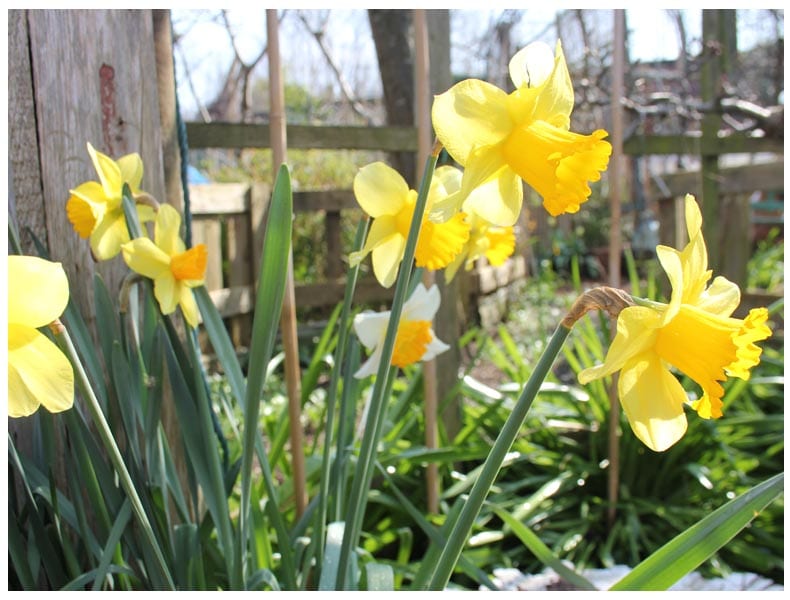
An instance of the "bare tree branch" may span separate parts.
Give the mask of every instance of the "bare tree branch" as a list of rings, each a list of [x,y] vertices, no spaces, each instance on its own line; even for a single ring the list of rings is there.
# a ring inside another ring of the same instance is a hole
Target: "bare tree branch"
[[[303,10],[298,10],[297,15],[307,30],[313,37],[317,43],[328,65],[332,71],[340,87],[341,93],[356,114],[364,119],[368,125],[373,124],[373,117],[357,98],[348,82],[340,69],[337,65],[325,41],[325,34],[328,20],[324,20],[320,28],[314,29],[309,22]]]

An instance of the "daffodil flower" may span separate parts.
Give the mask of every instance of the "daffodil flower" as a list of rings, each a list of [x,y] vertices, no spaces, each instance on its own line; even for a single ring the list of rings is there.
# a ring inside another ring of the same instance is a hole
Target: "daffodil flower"
[[[60,412],[72,407],[74,398],[74,377],[71,363],[56,345],[36,329],[54,322],[66,308],[69,297],[68,281],[61,264],[35,257],[8,255],[8,413],[11,418],[31,415],[42,405],[52,413]]]
[[[766,323],[769,314],[765,308],[752,309],[744,319],[730,317],[740,302],[740,291],[737,285],[720,276],[707,286],[710,276],[700,211],[692,195],[686,195],[685,216],[690,241],[682,251],[663,246],[657,248],[658,257],[672,284],[670,304],[640,302],[619,312],[617,333],[602,365],[583,370],[578,376],[582,384],[621,371],[617,390],[627,418],[636,436],[654,451],[663,451],[679,441],[688,427],[683,405],[687,403],[704,419],[722,417],[723,382],[729,376],[748,379],[750,369],[759,363],[761,349],[754,344],[770,336],[771,332]],[[702,397],[691,402],[669,367],[685,373],[702,388]]]
[[[516,89],[509,94],[493,85],[476,79],[464,80],[435,98],[432,109],[432,120],[438,138],[453,158],[464,167],[462,190],[454,200],[466,212],[471,212],[496,225],[511,226],[516,223],[523,201],[522,179],[542,196],[544,206],[551,215],[576,212],[591,193],[588,182],[600,180],[600,172],[606,169],[612,146],[603,139],[608,133],[600,128],[587,136],[569,131],[574,92],[560,43],[556,47],[556,56],[543,42],[535,42],[520,50],[509,62],[509,72]],[[493,201],[488,194],[472,195],[473,190],[485,185],[493,186],[498,195]]]
[[[349,258],[351,266],[356,266],[371,252],[374,274],[381,285],[388,288],[395,282],[403,256],[417,198],[417,194],[395,170],[381,162],[376,162],[361,168],[354,180],[353,189],[359,205],[373,220],[365,245],[361,251],[352,253]],[[447,186],[453,186],[457,169],[439,167],[433,176],[415,253],[415,265],[433,270],[445,268],[461,250],[469,235],[469,227],[460,212],[443,223],[437,223],[428,218],[432,204],[445,198],[448,194]]]
[[[124,259],[130,269],[154,281],[154,294],[164,315],[172,314],[179,304],[186,320],[193,327],[197,327],[199,320],[199,312],[192,289],[203,284],[207,261],[207,249],[202,243],[188,250],[179,235],[181,217],[177,210],[168,204],[161,204],[156,216],[154,234],[154,242],[148,238],[138,238],[121,245]]]
[[[428,291],[421,282],[403,306],[393,349],[391,364],[401,368],[419,361],[428,361],[449,348],[449,346],[437,338],[432,328],[431,324],[440,304],[440,295],[437,286],[432,286]],[[372,352],[368,359],[353,376],[360,379],[376,373],[382,359],[382,349],[390,317],[390,311],[379,312],[365,311],[356,316],[354,320],[354,329],[362,344]]]
[[[98,151],[88,142],[88,151],[100,181],[88,181],[71,190],[66,206],[67,216],[77,233],[84,239],[90,238],[90,244],[93,255],[98,260],[108,260],[117,255],[122,244],[130,240],[122,205],[122,189],[124,183],[128,184],[133,196],[143,194],[139,188],[143,175],[143,163],[138,153],[123,156],[115,161]],[[140,222],[151,221],[155,215],[153,209],[148,205],[136,205]]]
[[[476,215],[472,213],[465,218],[470,225],[470,236],[462,251],[456,258],[445,270],[445,275],[448,282],[452,280],[462,264],[468,272],[472,269],[476,260],[484,256],[492,266],[501,266],[515,252],[515,235],[513,227],[500,227],[493,225]]]

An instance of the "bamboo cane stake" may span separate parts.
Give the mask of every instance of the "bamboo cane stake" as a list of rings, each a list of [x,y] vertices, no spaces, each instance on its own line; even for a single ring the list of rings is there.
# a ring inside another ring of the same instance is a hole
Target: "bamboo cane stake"
[[[285,372],[288,397],[289,428],[295,499],[297,518],[301,517],[305,510],[307,502],[303,437],[301,422],[301,390],[295,305],[292,249],[289,249],[289,257],[287,277],[280,324],[285,354]],[[266,14],[269,66],[270,90],[270,141],[273,157],[273,171],[275,176],[281,164],[286,163],[286,125],[284,103],[284,94],[279,46],[277,9],[266,9]]]
[[[424,9],[415,9],[413,15],[415,43],[415,110],[418,142],[417,165],[424,164],[432,148],[432,133],[429,101],[430,87],[429,47],[426,14]],[[425,433],[425,444],[428,449],[438,448],[438,393],[436,363],[434,359],[423,364]],[[434,462],[429,462],[426,469],[426,495],[428,512],[438,513],[439,503],[439,487],[438,466]],[[425,270],[423,276],[423,283],[429,288],[435,280],[433,272]]]
[[[611,102],[612,106],[612,152],[609,171],[611,214],[611,222],[609,256],[609,282],[611,287],[620,288],[620,273],[621,265],[620,256],[622,248],[621,229],[622,175],[623,171],[621,167],[623,138],[623,109],[621,101],[624,88],[625,50],[625,11],[621,9],[614,9],[614,37]],[[611,525],[615,520],[619,483],[619,425],[620,407],[617,392],[617,378],[613,377],[612,385],[609,391],[610,403],[608,453],[609,457],[608,488],[609,506],[607,512],[607,519]]]

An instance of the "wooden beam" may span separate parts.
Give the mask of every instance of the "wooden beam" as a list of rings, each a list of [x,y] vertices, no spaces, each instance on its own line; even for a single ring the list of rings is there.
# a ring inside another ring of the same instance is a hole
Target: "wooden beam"
[[[682,135],[653,135],[645,136],[633,135],[624,141],[623,150],[625,154],[634,156],[653,155],[715,155],[745,153],[784,153],[783,141],[778,139],[753,137],[742,134],[735,134],[724,137],[715,136],[711,139],[703,139],[698,131]]]
[[[417,151],[417,135],[415,127],[397,126],[375,127],[351,126],[322,126],[288,125],[286,132],[290,149],[337,149],[399,151]],[[261,142],[269,139],[269,125],[249,123],[192,123],[186,124],[190,147],[194,149],[201,148],[219,148],[232,149],[269,147]]]

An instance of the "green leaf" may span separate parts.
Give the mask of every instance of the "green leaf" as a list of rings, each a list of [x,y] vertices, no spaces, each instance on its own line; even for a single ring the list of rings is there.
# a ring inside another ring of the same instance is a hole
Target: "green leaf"
[[[551,568],[569,583],[582,590],[596,590],[595,586],[585,578],[566,566],[533,532],[520,521],[498,506],[493,506],[493,511],[508,525],[527,548],[545,565]]]
[[[345,528],[345,522],[332,522],[327,525],[326,530],[326,540],[320,579],[319,584],[319,590],[334,590],[335,586],[343,536]]]
[[[780,473],[756,486],[718,509],[682,533],[659,549],[638,565],[627,575],[609,589],[614,590],[666,590],[683,577],[694,570],[713,554],[728,543],[733,537],[745,527],[769,504],[783,493],[784,474]]]
[[[127,497],[119,511],[104,547],[101,560],[95,571],[96,575],[93,586],[93,591],[99,591],[104,582],[115,554],[115,549],[123,534],[131,518],[132,512],[131,504]]]
[[[365,568],[367,587],[367,591],[394,591],[394,579],[392,567],[388,565],[373,563],[366,563]]]
[[[252,480],[252,457],[257,452],[268,494],[273,498],[277,497],[268,460],[258,430],[261,397],[267,366],[271,358],[277,333],[285,290],[291,249],[293,203],[289,171],[286,165],[281,165],[274,186],[264,239],[253,321],[247,384],[244,399],[244,429],[242,449],[241,484],[241,506],[239,516],[239,542],[236,548],[240,562],[247,554],[246,550],[250,531],[250,499]],[[295,572],[289,568],[291,558],[281,517],[277,514],[277,507],[273,505],[273,521],[282,549],[284,573],[292,579],[284,581],[286,586],[293,587]],[[246,566],[239,563],[237,568],[242,569]]]

